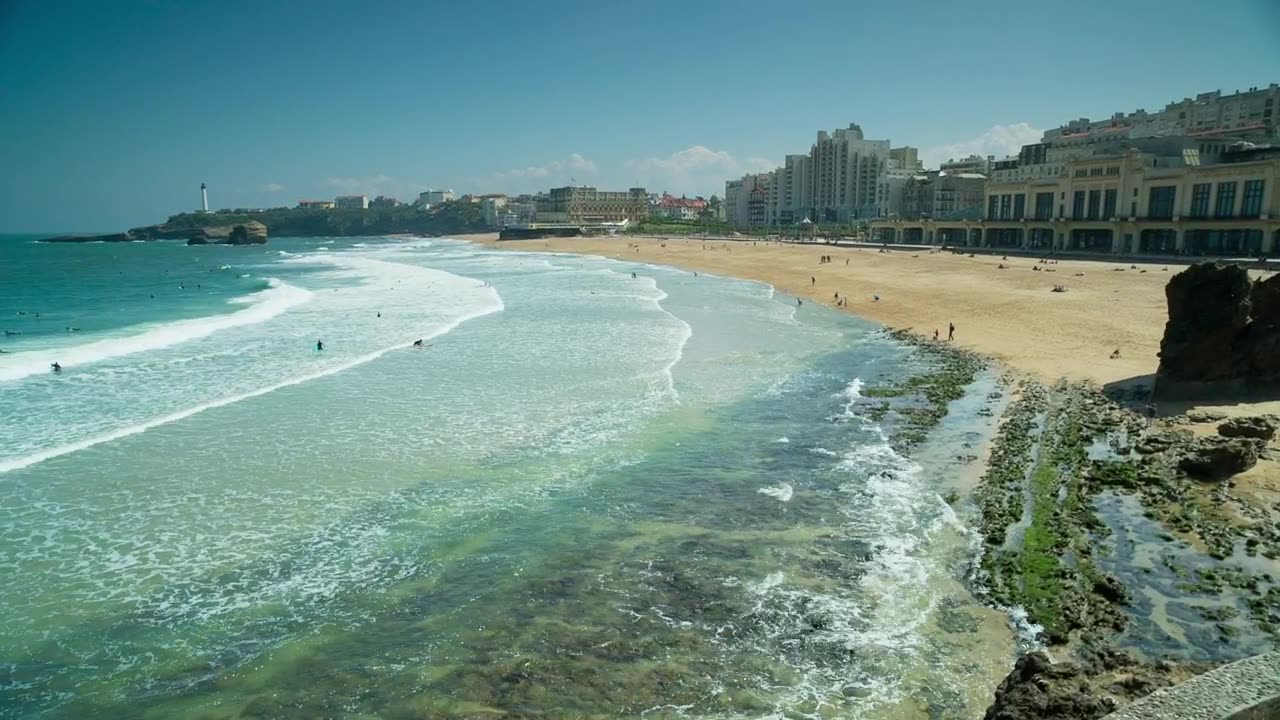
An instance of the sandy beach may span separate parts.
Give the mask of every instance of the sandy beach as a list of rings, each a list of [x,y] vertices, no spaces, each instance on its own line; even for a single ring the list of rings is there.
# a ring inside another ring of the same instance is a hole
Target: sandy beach
[[[836,306],[836,293],[847,300],[846,311],[893,328],[907,328],[927,338],[936,330],[945,341],[949,322],[956,325],[955,342],[1051,383],[1061,377],[1104,384],[1154,374],[1166,316],[1164,287],[1170,276],[1184,267],[1149,265],[1133,269],[1126,263],[1067,260],[1045,266],[1030,258],[916,252],[757,242],[734,242],[634,237],[558,238],[500,243],[503,249],[583,253],[659,264],[765,282],[804,301]],[[496,242],[492,235],[466,238],[489,245]],[[1064,285],[1068,292],[1052,293],[1054,285]],[[818,263],[821,255],[831,255],[831,263]],[[1118,348],[1119,359],[1109,357]]]

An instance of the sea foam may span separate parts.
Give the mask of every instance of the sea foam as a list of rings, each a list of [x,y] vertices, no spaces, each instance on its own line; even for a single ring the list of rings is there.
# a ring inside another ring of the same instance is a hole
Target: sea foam
[[[267,289],[228,301],[248,307],[226,314],[181,320],[147,327],[131,335],[106,338],[78,345],[15,353],[0,358],[0,382],[20,380],[33,375],[49,373],[51,363],[57,362],[69,370],[75,367],[133,354],[166,348],[232,328],[264,322],[310,300],[313,293],[271,277]]]

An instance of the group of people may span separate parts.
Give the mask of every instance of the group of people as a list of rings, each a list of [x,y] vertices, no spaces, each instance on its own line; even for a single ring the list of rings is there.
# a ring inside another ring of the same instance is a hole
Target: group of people
[[[956,327],[954,322],[949,322],[948,331],[947,341],[954,341],[954,334]],[[939,330],[935,328],[934,335],[934,340],[937,341],[939,340]]]

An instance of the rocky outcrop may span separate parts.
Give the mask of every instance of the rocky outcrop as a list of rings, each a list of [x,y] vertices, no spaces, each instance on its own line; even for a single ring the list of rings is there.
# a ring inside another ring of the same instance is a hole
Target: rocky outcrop
[[[1264,441],[1269,441],[1274,437],[1280,425],[1280,419],[1269,415],[1248,417],[1240,417],[1229,419],[1218,426],[1218,434],[1224,437],[1235,437],[1252,438]]]
[[[225,243],[235,245],[258,244],[267,243],[267,227],[258,221],[250,221],[244,224],[233,226]]]
[[[1071,662],[1055,664],[1041,651],[1019,657],[1014,668],[998,687],[992,704],[984,715],[984,720],[1088,720],[1099,718],[1115,709],[1118,704],[1112,698],[1094,695],[1085,667]]]
[[[1252,468],[1258,461],[1258,447],[1256,441],[1244,438],[1211,438],[1203,438],[1190,447],[1187,453],[1179,462],[1178,468],[1195,478],[1214,480],[1226,478]]]
[[[1224,390],[1280,389],[1280,274],[1260,282],[1251,281],[1245,269],[1237,265],[1202,262],[1172,277],[1165,290],[1169,315],[1161,345],[1156,393],[1162,397],[1184,397]]]

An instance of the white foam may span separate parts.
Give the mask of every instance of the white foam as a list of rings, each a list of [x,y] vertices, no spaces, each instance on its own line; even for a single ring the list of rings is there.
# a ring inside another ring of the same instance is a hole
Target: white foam
[[[267,290],[232,299],[231,303],[249,305],[244,309],[228,314],[181,320],[149,327],[133,335],[108,338],[80,345],[16,353],[0,358],[0,382],[19,380],[33,375],[49,373],[50,363],[57,362],[69,369],[92,363],[133,354],[166,348],[231,328],[264,322],[310,300],[313,296],[310,291],[270,278]]]
[[[789,502],[793,495],[793,489],[790,484],[783,482],[776,486],[772,487],[758,489],[758,493],[764,495],[772,497],[784,503]]]
[[[393,350],[406,348],[415,337],[344,362],[250,391],[229,396],[154,418],[138,424],[118,429],[71,443],[39,451],[20,457],[0,460],[0,473],[25,468],[43,461],[144,432],[151,429],[187,418],[202,412],[260,396],[285,388],[339,373],[375,360]],[[468,320],[501,311],[505,307],[495,290],[493,294],[494,303],[476,309],[454,319],[422,337],[426,339],[433,339],[449,332]]]
[[[789,438],[784,436],[777,439],[775,442],[780,443],[786,444],[790,442]]]

